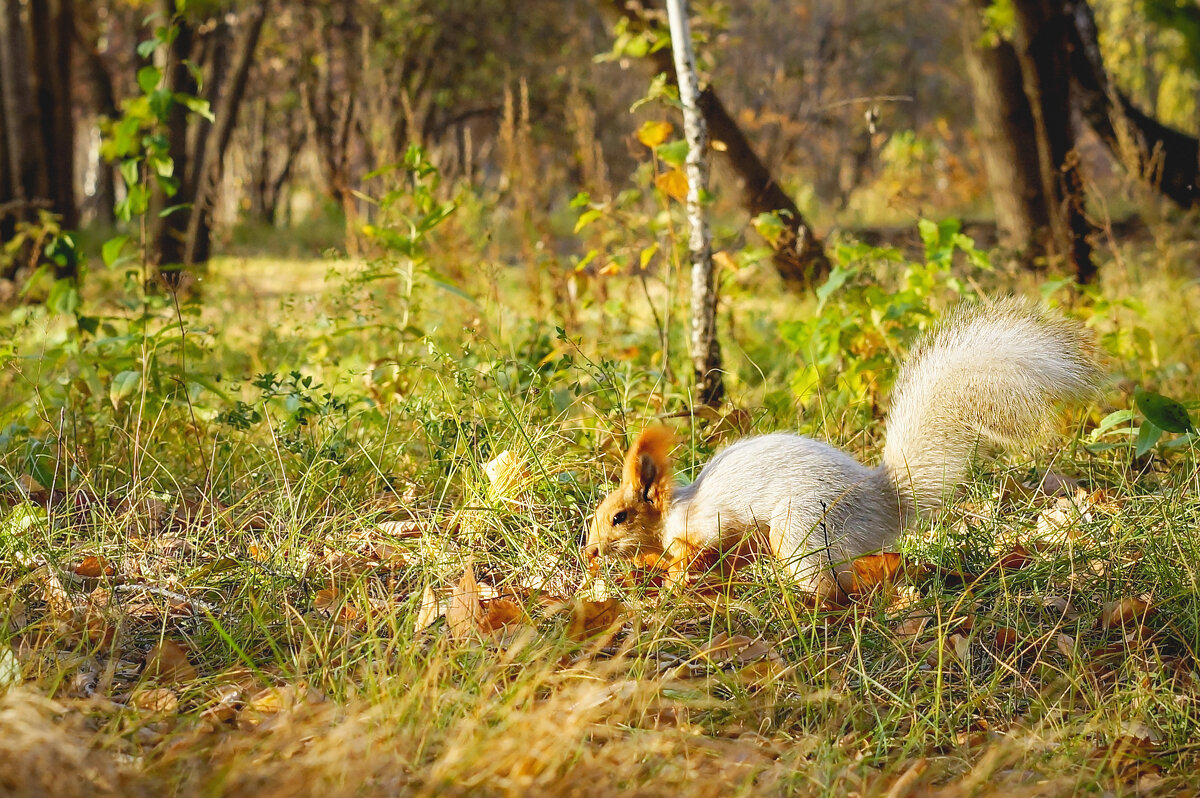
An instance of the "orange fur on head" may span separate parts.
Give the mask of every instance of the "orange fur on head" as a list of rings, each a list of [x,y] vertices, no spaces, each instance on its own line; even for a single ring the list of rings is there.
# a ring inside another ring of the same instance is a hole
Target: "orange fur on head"
[[[675,443],[675,436],[667,426],[655,425],[643,430],[627,453],[623,470],[622,485],[633,489],[635,495],[655,505],[660,512],[665,512],[669,504],[671,489],[671,474],[669,454]]]
[[[674,435],[665,426],[654,426],[643,431],[630,448],[626,456],[621,484],[603,499],[592,518],[585,551],[590,556],[610,555],[628,559],[661,554],[663,550],[662,532],[665,515],[670,505],[672,487],[669,454],[674,444]]]

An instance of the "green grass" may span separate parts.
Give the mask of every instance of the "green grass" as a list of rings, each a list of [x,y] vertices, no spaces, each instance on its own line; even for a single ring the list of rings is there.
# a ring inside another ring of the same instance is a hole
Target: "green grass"
[[[0,785],[7,794],[104,795],[646,795],[1175,794],[1200,790],[1200,728],[1197,456],[1189,444],[1134,461],[1131,439],[1096,454],[1083,446],[1105,412],[1127,404],[1120,378],[1194,398],[1197,345],[1196,285],[1134,262],[1104,293],[1144,299],[1148,312],[1096,314],[1115,377],[1103,405],[1073,419],[1053,445],[986,469],[956,508],[904,539],[907,557],[931,567],[915,582],[837,613],[815,611],[764,561],[712,596],[609,585],[628,607],[612,633],[584,641],[570,633],[572,608],[536,598],[532,586],[566,599],[586,581],[577,547],[589,513],[612,479],[628,436],[657,415],[679,415],[681,469],[687,476],[733,435],[689,416],[684,311],[657,282],[620,278],[583,288],[570,309],[520,289],[525,272],[486,268],[462,286],[474,301],[424,281],[410,294],[393,281],[354,283],[351,264],[247,258],[216,262],[184,317],[187,339],[201,348],[179,363],[171,308],[156,311],[166,333],[133,343],[140,364],[156,358],[212,385],[186,400],[165,381],[117,399],[37,369],[63,337],[62,324],[26,309],[11,325],[17,353],[0,386],[8,434],[50,441],[54,493],[29,483],[29,449],[0,452],[7,506],[0,523],[1,676],[10,686],[0,699]],[[780,296],[760,274],[728,288],[724,319],[732,398],[757,432],[792,428],[828,437],[868,460],[878,454],[882,411],[872,397],[793,393],[789,380],[798,365],[774,333],[779,322],[812,313],[813,303]],[[455,636],[447,619],[416,629],[426,589],[448,602],[468,564],[482,584],[520,600],[526,616],[497,633]],[[1068,500],[998,487],[1037,480],[1046,469],[1075,476],[1100,498]],[[1106,604],[1140,595],[1151,603],[1145,623],[1102,629]],[[717,633],[765,643],[742,662],[706,652]],[[180,670],[143,662],[162,640],[179,643],[191,667]],[[259,373],[302,375],[273,399],[251,384]],[[993,563],[1017,541],[1032,550],[1026,567],[1000,570]],[[1155,344],[1156,359],[1136,359],[1132,346],[1134,319]],[[513,457],[509,481],[494,485],[486,466],[505,450]],[[1039,516],[1058,509],[1072,534],[1039,532]],[[73,573],[89,557],[101,557],[113,573],[87,578]],[[115,285],[97,280],[87,301],[109,309]],[[238,426],[229,415],[239,398],[263,416]],[[669,326],[666,370],[655,316]],[[956,568],[982,577],[965,585],[950,575]]]

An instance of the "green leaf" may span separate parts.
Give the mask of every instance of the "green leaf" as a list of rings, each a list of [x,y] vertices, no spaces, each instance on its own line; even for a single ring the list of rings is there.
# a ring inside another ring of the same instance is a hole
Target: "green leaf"
[[[655,152],[660,159],[669,165],[681,168],[684,166],[688,152],[688,146],[686,140],[676,140],[662,144],[655,148]]]
[[[122,250],[129,240],[129,235],[120,235],[107,240],[102,246],[101,254],[103,262],[105,266],[111,268],[120,255]]]
[[[141,382],[141,372],[129,370],[115,375],[110,386],[109,394],[110,400],[115,408],[119,406],[121,400],[133,394],[138,388]]]
[[[1163,434],[1163,430],[1159,428],[1152,423],[1148,421],[1141,425],[1135,444],[1135,457],[1140,457],[1146,453],[1156,444]]]
[[[146,59],[150,57],[162,42],[157,38],[151,38],[139,43],[136,49],[140,58]]]
[[[1186,433],[1195,429],[1187,409],[1178,402],[1155,392],[1145,391],[1140,387],[1136,387],[1134,394],[1136,405],[1148,421],[1162,430],[1177,433]]]
[[[194,113],[211,122],[216,120],[211,110],[210,103],[206,100],[194,96],[178,93],[173,96],[176,101],[182,104]]]
[[[46,306],[56,313],[72,316],[80,304],[80,297],[74,280],[69,278],[56,280],[50,291],[46,301]]]
[[[601,211],[594,209],[589,209],[579,216],[574,229],[574,233],[578,233],[602,215]]]
[[[847,280],[855,273],[855,269],[838,266],[833,269],[825,282],[815,292],[819,300],[818,307],[818,313],[829,297],[840,288],[844,285]]]
[[[152,66],[144,66],[137,71],[137,84],[144,94],[151,94],[158,86],[162,78],[162,72],[158,67]]]

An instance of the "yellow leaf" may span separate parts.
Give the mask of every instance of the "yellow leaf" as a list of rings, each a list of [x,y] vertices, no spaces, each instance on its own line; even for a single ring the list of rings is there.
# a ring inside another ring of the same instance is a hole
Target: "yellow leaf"
[[[442,613],[432,587],[427,585],[424,589],[415,622],[415,630],[419,633],[434,623]]]
[[[571,623],[568,629],[568,638],[577,641],[582,641],[613,628],[620,620],[624,607],[619,600],[611,598],[601,601],[577,600],[573,608]]]
[[[713,262],[720,268],[725,269],[731,272],[736,272],[739,268],[736,262],[728,252],[723,249],[713,254]]]
[[[655,180],[656,187],[670,197],[680,201],[686,200],[688,192],[688,183],[686,175],[680,170],[676,168],[656,175]]]
[[[480,589],[474,575],[472,566],[468,565],[462,578],[450,597],[446,612],[446,620],[451,636],[455,639],[464,640],[477,632],[484,616],[480,598]]]
[[[665,141],[674,130],[673,124],[666,121],[648,121],[643,123],[636,133],[637,139],[645,146],[652,149]]]

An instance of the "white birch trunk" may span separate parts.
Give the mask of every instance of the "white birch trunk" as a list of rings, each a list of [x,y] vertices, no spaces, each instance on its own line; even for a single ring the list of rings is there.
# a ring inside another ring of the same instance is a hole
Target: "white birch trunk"
[[[692,45],[687,0],[667,0],[672,49],[684,119],[684,128],[688,149],[686,168],[688,187],[686,207],[690,230],[689,245],[691,264],[691,298],[692,312],[691,351],[700,402],[710,405],[719,404],[723,394],[720,351],[716,333],[716,291],[711,248],[711,238],[702,200],[708,189],[707,136],[705,121],[699,106],[700,93]]]

